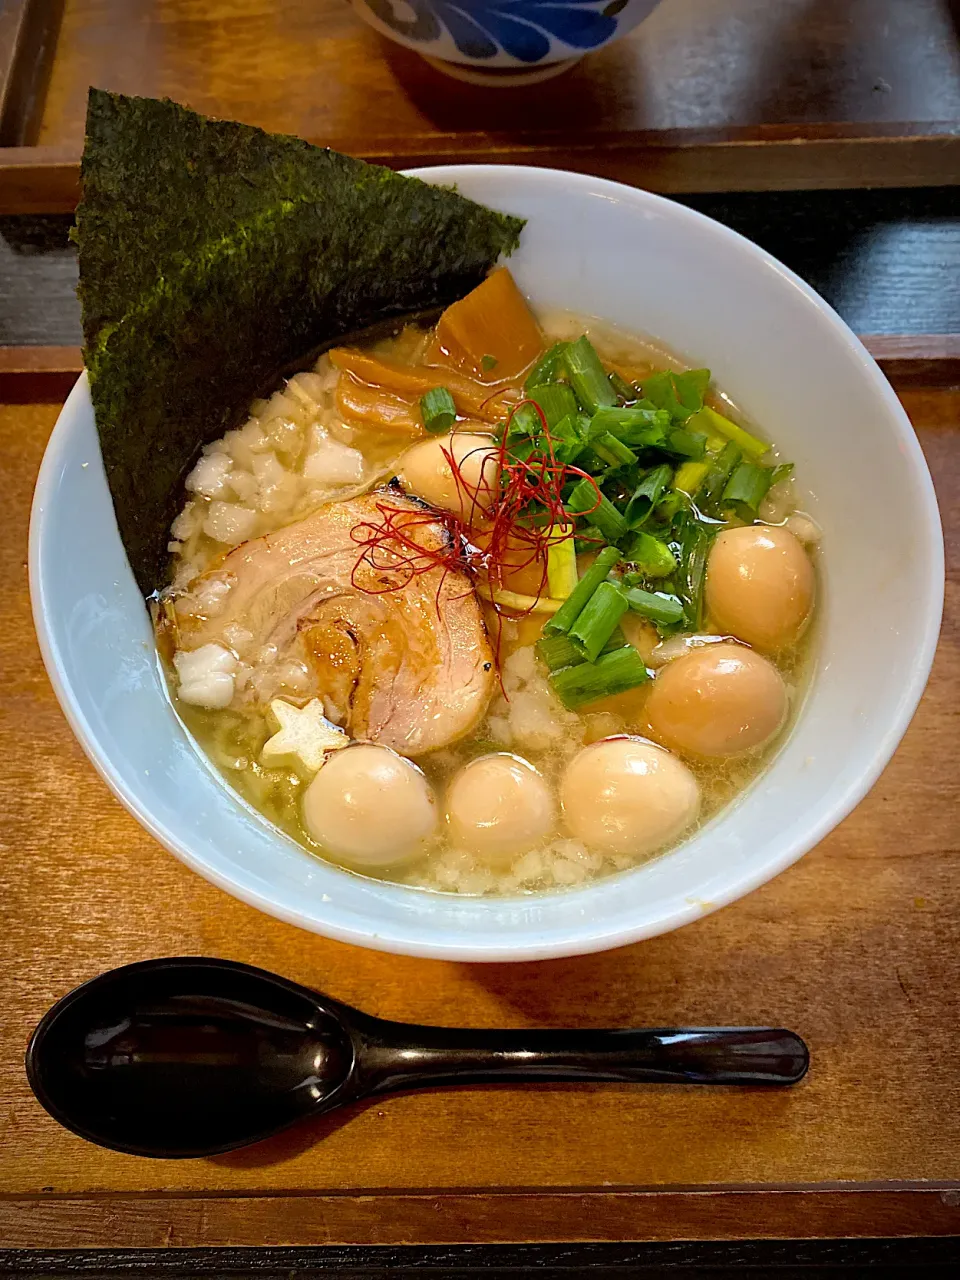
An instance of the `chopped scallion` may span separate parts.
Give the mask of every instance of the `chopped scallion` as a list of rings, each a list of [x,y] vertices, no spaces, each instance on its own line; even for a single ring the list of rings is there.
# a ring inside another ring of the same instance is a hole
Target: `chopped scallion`
[[[428,432],[439,433],[449,431],[456,419],[456,406],[451,392],[444,386],[430,388],[421,398],[420,403],[421,415],[424,427]]]
[[[574,414],[566,417],[551,428],[550,434],[553,445],[554,454],[557,462],[570,466],[586,447],[584,436],[585,432],[581,431],[579,414]]]
[[[612,582],[604,581],[596,589],[569,630],[569,638],[588,662],[595,662],[629,606],[624,592]]]
[[[669,414],[654,408],[644,408],[634,405],[623,407],[609,407],[600,409],[591,419],[590,428],[591,437],[610,433],[629,446],[636,447],[656,447],[662,444],[670,424]]]
[[[685,493],[691,498],[695,497],[711,466],[711,461],[692,461],[688,460],[681,465],[674,478],[673,485],[675,489]]]
[[[707,436],[701,433],[691,432],[685,429],[679,428],[671,431],[668,435],[664,447],[668,451],[682,457],[697,460],[704,456]]]
[[[626,445],[610,432],[606,432],[596,438],[591,439],[590,446],[594,452],[611,467],[631,466],[637,463],[637,455]]]
[[[625,646],[602,655],[593,663],[583,663],[558,670],[551,675],[550,682],[554,691],[568,709],[574,710],[605,697],[624,692],[645,682],[650,677],[644,662],[637,649],[630,645]]]
[[[575,590],[578,580],[578,575],[574,542],[574,525],[553,525],[550,531],[547,552],[548,589],[551,598],[564,600]]]
[[[563,353],[568,345],[566,342],[557,342],[550,347],[536,363],[528,374],[524,384],[524,389],[528,391],[535,387],[558,381]]]
[[[571,640],[568,635],[561,633],[550,634],[545,632],[536,644],[537,653],[551,672],[567,666],[576,665],[587,661]],[[625,640],[622,632],[618,626],[610,636],[602,652],[608,652],[623,647]]]
[[[782,463],[773,468],[770,485],[771,489],[775,485],[786,479],[792,474],[794,467],[794,463]]]
[[[620,374],[613,370],[608,375],[611,384],[618,400],[622,404],[626,404],[631,403],[637,399],[637,393],[634,387],[623,378]]]
[[[504,589],[494,588],[484,584],[476,586],[477,594],[503,608],[520,614],[539,613],[555,615],[566,602],[543,596],[536,597]]]
[[[729,479],[742,457],[740,450],[734,443],[728,442],[714,460],[703,482],[698,501],[700,509],[708,513],[714,513],[717,509],[724,489]]]
[[[690,512],[683,517],[678,517],[677,544],[680,562],[679,587],[678,592],[683,602],[685,624],[693,630],[699,630],[702,619],[702,599],[707,557],[711,540],[707,527],[695,518]]]
[[[596,351],[587,337],[584,335],[568,345],[561,358],[565,369],[580,403],[587,412],[593,414],[603,406],[616,406],[617,396]]]
[[[566,633],[599,585],[605,581],[610,571],[620,558],[620,551],[615,547],[607,546],[600,551],[590,568],[583,574],[575,588],[545,625],[545,630],[549,633]]]
[[[602,494],[597,498],[598,491],[596,484],[584,477],[575,486],[566,504],[567,511],[574,515],[581,516],[601,533],[608,542],[617,542],[627,533],[627,525],[625,519],[612,503]]]
[[[627,562],[635,564],[642,575],[647,578],[661,578],[670,576],[676,571],[678,564],[673,552],[667,544],[649,533],[641,531],[634,534],[623,553],[623,557]]]
[[[704,406],[686,425],[690,429],[705,431],[708,435],[717,433],[737,445],[743,454],[753,461],[757,461],[769,451],[770,446],[765,442],[752,435],[740,426],[708,406]]]
[[[743,460],[734,470],[723,491],[722,503],[730,507],[743,519],[752,521],[772,482],[773,470]]]
[[[683,372],[663,371],[652,375],[642,381],[643,396],[659,408],[668,411],[674,421],[683,422],[700,410],[703,404],[703,398],[710,381],[710,370],[698,369]]]
[[[680,599],[676,596],[658,592],[654,593],[632,587],[624,593],[630,609],[661,626],[669,626],[680,622],[684,615],[684,608]]]
[[[526,394],[528,399],[532,400],[539,406],[543,413],[549,428],[553,428],[566,417],[576,415],[579,409],[575,395],[569,386],[563,383],[547,383],[531,388]]]
[[[641,526],[648,517],[665,489],[669,486],[673,473],[669,465],[664,464],[654,468],[646,474],[626,505],[624,516],[629,528],[635,529]]]

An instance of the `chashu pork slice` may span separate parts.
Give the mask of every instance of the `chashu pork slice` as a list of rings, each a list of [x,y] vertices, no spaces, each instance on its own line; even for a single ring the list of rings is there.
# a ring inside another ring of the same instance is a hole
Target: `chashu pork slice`
[[[492,655],[478,602],[467,575],[430,562],[416,550],[443,551],[450,535],[421,505],[389,490],[322,507],[305,520],[239,546],[191,584],[191,590],[176,602],[180,649],[190,651],[213,642],[235,650],[242,664],[233,706],[266,705],[272,697],[285,696],[301,701],[319,695],[328,716],[356,738],[372,740],[411,757],[441,748],[468,733],[486,710],[495,678]],[[366,552],[361,542],[387,522],[400,533]],[[403,561],[412,557],[426,572],[404,571]]]

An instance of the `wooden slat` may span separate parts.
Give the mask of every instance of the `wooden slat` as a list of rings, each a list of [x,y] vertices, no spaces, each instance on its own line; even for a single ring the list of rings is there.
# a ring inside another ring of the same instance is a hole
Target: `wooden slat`
[[[4,0],[0,12],[0,147],[29,145],[36,142],[65,0]]]
[[[52,1197],[0,1202],[0,1239],[7,1248],[133,1249],[215,1247],[432,1244],[475,1244],[511,1241],[563,1242],[762,1239],[899,1236],[951,1236],[960,1233],[960,1191],[955,1184],[893,1189],[846,1187],[832,1190],[768,1189],[553,1193],[316,1195],[197,1198],[123,1197],[71,1199]]]
[[[878,126],[868,131],[850,126],[771,126],[747,130],[676,131],[583,139],[478,133],[435,135],[427,147],[415,138],[314,138],[310,140],[395,169],[450,163],[516,163],[584,172],[664,193],[743,191],[809,190],[847,187],[900,188],[960,184],[960,124],[934,126]],[[79,155],[63,148],[25,147],[0,149],[0,214],[72,213],[79,198]]]
[[[960,334],[939,335],[882,335],[864,336],[862,340],[893,385],[898,387],[917,386],[960,386]]]

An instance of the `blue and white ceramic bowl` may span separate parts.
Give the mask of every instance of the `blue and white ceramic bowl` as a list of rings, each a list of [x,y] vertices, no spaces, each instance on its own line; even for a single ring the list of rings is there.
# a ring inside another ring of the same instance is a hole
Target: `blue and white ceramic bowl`
[[[658,0],[450,0],[351,0],[354,9],[364,20],[387,37],[419,53],[449,73],[469,81],[510,84],[554,75],[589,51],[598,49],[632,30],[659,4]]]

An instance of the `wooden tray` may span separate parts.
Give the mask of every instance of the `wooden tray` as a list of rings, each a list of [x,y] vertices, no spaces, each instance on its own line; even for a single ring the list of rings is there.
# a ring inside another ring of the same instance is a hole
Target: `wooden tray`
[[[70,734],[43,671],[33,636],[24,566],[29,499],[56,404],[0,406],[0,471],[6,479],[7,535],[0,545],[0,754],[6,774],[0,800],[0,970],[7,976],[0,1008],[0,1241],[9,1248],[63,1248],[653,1240],[960,1234],[960,997],[954,971],[960,940],[960,863],[958,859],[960,636],[960,392],[903,392],[939,490],[948,550],[947,613],[931,682],[916,719],[889,769],[855,814],[799,864],[744,900],[676,933],[606,955],[537,964],[472,966],[385,956],[329,942],[259,914],[203,881],[162,850],[109,795]],[[205,1161],[153,1162],[101,1151],[59,1128],[32,1099],[23,1075],[22,1052],[33,1025],[58,995],[102,969],[151,956],[201,952],[260,964],[389,1018],[494,1026],[777,1022],[796,1028],[812,1046],[812,1071],[801,1087],[781,1092],[604,1086],[458,1090],[392,1098],[233,1155]]]
[[[367,28],[342,0],[309,0],[277,6],[273,0],[211,0],[201,5],[139,0],[107,5],[101,0],[62,0],[6,0],[0,23],[0,132],[0,212],[71,210],[75,201],[87,85],[175,98],[205,112],[292,133],[395,167],[465,161],[516,162],[579,169],[667,192],[935,185],[960,183],[960,67],[955,56],[957,7],[938,0],[878,0],[840,7],[799,0],[666,0],[632,35],[592,55],[552,83],[523,89],[481,90],[457,83]]]

